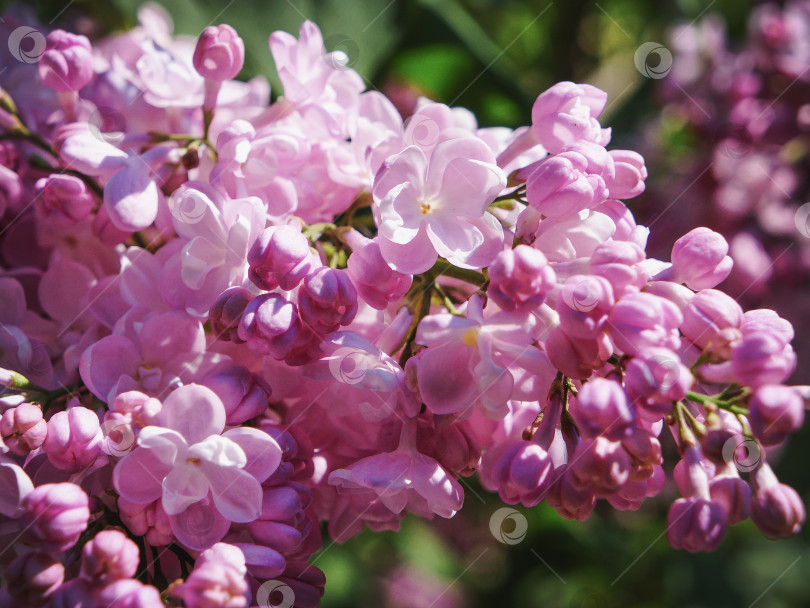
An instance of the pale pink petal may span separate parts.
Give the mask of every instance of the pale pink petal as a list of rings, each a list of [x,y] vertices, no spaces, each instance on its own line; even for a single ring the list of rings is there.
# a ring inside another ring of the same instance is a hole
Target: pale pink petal
[[[478,395],[477,382],[468,369],[472,348],[459,341],[453,341],[441,346],[429,348],[420,355],[417,368],[417,377],[420,393],[425,404],[436,414],[447,414],[460,412],[471,406],[472,402]]]
[[[247,463],[244,469],[262,483],[275,472],[281,462],[282,452],[280,447],[276,441],[266,433],[257,429],[249,427],[238,427],[223,433],[224,437],[238,444],[243,450],[247,458]]]
[[[262,489],[255,477],[241,469],[230,467],[222,467],[203,461],[202,467],[210,483],[216,507],[223,516],[236,523],[247,523],[255,520],[261,515],[262,503]]]
[[[425,499],[431,511],[442,517],[448,518],[453,516],[461,507],[463,503],[463,490],[457,481],[448,474],[437,461],[422,455],[416,455],[414,465],[414,490]]]
[[[243,450],[238,444],[231,440],[219,435],[212,435],[204,440],[191,446],[188,452],[188,457],[203,460],[224,467],[231,467],[244,468],[247,463],[247,459]]]
[[[0,514],[13,518],[19,515],[18,511],[20,503],[25,496],[34,489],[32,481],[21,467],[8,457],[0,455],[0,487],[2,487],[2,492],[0,492]]]
[[[422,227],[415,238],[406,245],[401,245],[384,238],[380,238],[379,243],[381,253],[386,262],[394,269],[400,272],[408,274],[418,274],[429,270],[436,262],[438,255],[431,242],[426,229]]]
[[[201,500],[208,495],[210,487],[208,479],[202,463],[195,463],[187,462],[174,467],[162,481],[162,505],[167,514],[175,515],[181,512],[191,505]]]
[[[172,465],[163,461],[155,451],[143,448],[137,448],[119,461],[113,472],[113,484],[117,492],[125,499],[136,504],[148,504],[162,497],[162,487],[163,479],[172,471]]]
[[[145,360],[154,367],[160,367],[177,355],[182,354],[186,355],[189,359],[193,359],[195,354],[205,351],[205,338],[204,331],[200,322],[183,313],[173,312],[152,316],[144,322],[139,335],[140,348]]]
[[[149,168],[145,166],[132,166],[120,170],[109,180],[104,189],[104,204],[107,210],[111,222],[117,228],[124,231],[133,232],[146,228],[154,222],[157,216],[160,198],[158,186],[149,173]]]
[[[164,400],[161,412],[161,425],[178,431],[191,444],[197,443],[212,435],[220,435],[224,429],[226,416],[225,408],[218,396],[208,388],[200,385],[192,384],[180,387],[173,392]]]
[[[197,551],[205,549],[222,540],[230,528],[231,522],[218,512],[210,494],[202,500],[190,506],[181,513],[169,516],[172,531],[180,543],[189,548]]]
[[[79,371],[83,382],[94,395],[105,402],[110,398],[110,391],[116,384],[121,376],[136,376],[140,360],[140,356],[134,344],[122,336],[112,335],[103,338],[86,349],[81,357]]]

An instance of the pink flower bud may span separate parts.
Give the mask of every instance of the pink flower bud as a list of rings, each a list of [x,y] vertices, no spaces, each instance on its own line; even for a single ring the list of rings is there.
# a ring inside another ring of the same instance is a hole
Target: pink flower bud
[[[197,72],[205,78],[216,81],[230,80],[236,77],[244,65],[245,53],[244,43],[233,28],[225,23],[217,26],[209,26],[204,29],[199,38],[193,56],[193,65]]]
[[[209,319],[213,330],[218,339],[229,341],[240,344],[245,342],[238,337],[238,327],[245,309],[253,297],[252,293],[244,287],[234,286],[221,293],[209,311]]]
[[[607,101],[607,94],[593,86],[568,82],[559,82],[538,96],[532,108],[532,130],[541,144],[552,153],[556,153],[566,146],[582,139],[604,145],[608,143],[610,131],[602,128],[596,118],[602,113]]]
[[[610,198],[623,199],[632,198],[642,193],[645,188],[645,181],[648,174],[643,157],[636,152],[629,150],[611,150],[609,154],[613,161],[615,168],[615,175],[614,179],[605,178]]]
[[[486,294],[503,310],[532,309],[539,307],[556,284],[556,275],[543,253],[536,249],[525,245],[519,245],[514,249],[506,250],[499,253],[489,268],[490,283]]]
[[[712,289],[704,289],[695,295],[688,303],[683,311],[684,320],[681,326],[682,333],[697,346],[704,349],[715,342],[726,342],[720,335],[721,330],[729,328],[739,328],[742,322],[742,310],[739,304],[725,293]]]
[[[591,275],[574,275],[567,280],[557,296],[556,309],[560,317],[560,325],[567,335],[575,339],[585,340],[595,339],[604,329],[608,319],[608,314],[615,302],[612,288],[609,282],[604,278]]]
[[[785,319],[781,318],[775,311],[768,309],[754,309],[744,313],[740,327],[740,331],[745,335],[758,331],[765,331],[777,337],[786,344],[792,341],[795,335],[793,327],[791,323]]]
[[[269,291],[279,286],[283,289],[290,290],[297,286],[311,270],[311,255],[308,240],[297,228],[286,226],[274,226],[263,230],[251,247],[247,256],[249,267],[249,278],[257,287]]]
[[[574,379],[586,379],[592,374],[593,370],[602,366],[612,354],[612,346],[607,335],[595,340],[579,340],[569,337],[561,327],[557,327],[550,332],[545,344],[547,354],[553,366],[564,374]]]
[[[102,452],[101,447],[103,437],[98,417],[93,411],[78,405],[66,411],[56,412],[48,422],[47,436],[42,446],[50,461],[57,468],[72,474],[92,464]]]
[[[722,474],[715,477],[710,481],[710,492],[712,499],[723,505],[729,516],[729,521],[731,525],[742,522],[750,516],[751,504],[751,487],[736,474],[736,470],[732,468],[736,475]]]
[[[678,328],[683,321],[683,316],[678,307],[668,300],[648,293],[637,292],[627,294],[611,309],[608,321],[609,334],[617,348],[626,354],[635,355],[642,349],[654,347],[663,347],[676,350],[680,345]]]
[[[179,585],[173,589],[173,594],[182,599],[188,608],[244,608],[248,606],[247,596],[249,589],[243,574],[229,564],[206,561],[196,566],[185,582]]]
[[[636,406],[640,417],[651,422],[657,422],[672,409],[672,403],[683,399],[694,383],[694,379],[690,371],[673,351],[666,348],[653,347],[640,350],[634,358],[627,363],[625,383],[628,392]]]
[[[611,441],[603,436],[599,436],[594,439],[585,441],[578,446],[574,457],[569,465],[572,475],[572,482],[576,488],[590,488],[596,496],[603,496],[613,493],[629,480],[630,472],[630,458],[619,442]]]
[[[87,526],[90,515],[88,496],[80,487],[72,483],[59,483],[55,484],[45,484],[36,488],[25,497],[22,502],[23,513],[22,518],[24,526],[27,530],[27,535],[31,541],[42,546],[45,551],[61,552],[73,547]]]
[[[591,438],[602,435],[613,441],[621,440],[629,431],[635,420],[635,413],[634,409],[621,385],[615,381],[603,378],[596,378],[583,384],[576,397],[571,400],[570,411],[580,431],[584,437]]]
[[[798,532],[801,528],[805,520],[806,514],[802,500],[796,491],[786,484],[780,483],[767,463],[763,462],[759,468],[753,473],[752,480],[755,490],[755,494],[752,506],[751,518],[759,530],[769,538],[782,538],[790,536]]]
[[[119,514],[124,525],[134,534],[138,536],[143,536],[150,545],[157,546],[167,545],[173,541],[174,537],[171,527],[171,523],[159,500],[145,505],[132,503],[120,496],[118,502]]]
[[[532,172],[527,181],[526,196],[531,206],[547,217],[559,217],[575,215],[585,209],[593,207],[607,199],[607,192],[604,181],[601,176],[587,173],[587,159],[581,154],[574,152],[563,152],[544,161]]]
[[[87,37],[66,32],[62,30],[55,30],[46,37],[46,49],[38,64],[38,73],[43,84],[59,92],[77,91],[89,83],[93,76],[92,51],[91,44]]]
[[[498,492],[501,499],[508,504],[521,503],[528,507],[535,506],[543,499],[553,480],[554,465],[547,451],[535,442],[519,440],[486,452],[484,457],[480,474],[482,483],[487,489]]]
[[[25,456],[31,451],[41,446],[45,440],[47,433],[47,424],[43,418],[42,410],[37,406],[30,403],[21,403],[21,404],[4,412],[0,421],[0,435],[10,451],[21,456]]]
[[[36,198],[34,199],[37,209],[44,214],[72,223],[78,222],[88,216],[96,205],[96,200],[93,194],[82,180],[74,176],[65,174],[55,174],[39,179],[35,185]]]
[[[201,552],[195,563],[195,567],[198,567],[205,563],[212,563],[225,565],[231,567],[244,574],[246,570],[246,563],[245,556],[241,549],[235,545],[223,542],[218,542]]]
[[[320,267],[306,277],[303,284],[298,293],[298,301],[299,311],[302,321],[313,331],[320,334],[326,334],[336,330],[342,325],[348,325],[354,318],[358,310],[357,293],[346,271],[327,267]]]
[[[640,289],[649,281],[649,275],[640,264],[647,258],[643,249],[633,242],[627,241],[609,240],[597,246],[591,255],[590,264],[591,273],[605,278],[610,282],[617,297],[621,297],[624,293]]]
[[[81,575],[97,584],[105,585],[120,579],[130,578],[134,576],[137,570],[139,562],[139,551],[137,545],[118,530],[105,530],[100,532],[90,541],[85,544],[82,551]]]
[[[98,598],[98,589],[90,582],[83,578],[77,578],[66,582],[57,589],[50,598],[46,608],[83,608],[87,606],[96,606]]]
[[[789,434],[800,428],[804,420],[804,402],[796,391],[789,387],[781,385],[765,385],[756,389],[748,405],[750,413],[748,417],[753,433],[762,444],[766,446],[776,445],[783,442]]]
[[[262,294],[252,300],[246,308],[238,329],[238,335],[253,350],[261,354],[269,354],[277,359],[283,359],[289,354],[302,332],[301,326],[296,305],[277,294]]]
[[[687,498],[680,498],[671,505],[667,515],[667,539],[674,548],[683,549],[690,552],[707,551],[714,551],[724,537],[728,523],[728,514],[723,504],[715,500],[694,496]]]
[[[796,356],[790,344],[785,344],[779,337],[764,331],[758,331],[747,335],[735,345],[731,354],[731,365],[735,379],[742,384],[753,387],[757,387],[767,384],[778,384],[786,380],[796,367]]]
[[[346,239],[353,250],[347,261],[347,272],[359,295],[364,301],[377,310],[384,310],[390,302],[397,301],[405,295],[411,286],[413,280],[411,275],[395,271],[385,262],[376,239],[362,241],[362,236],[357,233],[357,238],[350,240]]]
[[[156,608],[164,605],[161,599],[159,591],[154,587],[146,585],[135,579],[122,579],[107,585],[98,593],[98,605],[107,608]]]
[[[41,606],[59,587],[63,583],[65,574],[64,566],[52,554],[41,552],[31,552],[21,554],[10,563],[5,572],[5,579],[8,590],[12,598],[24,606]]]
[[[125,415],[129,415],[134,423],[141,427],[153,425],[158,425],[160,412],[162,408],[162,403],[157,399],[149,396],[139,391],[127,391],[116,396],[111,406],[111,411]]]
[[[213,390],[220,398],[224,404],[227,416],[226,424],[230,426],[236,426],[260,415],[267,410],[271,389],[260,377],[241,366],[233,366],[220,371],[213,372],[205,377],[201,384]]]
[[[671,257],[675,279],[684,283],[693,290],[711,289],[723,281],[730,273],[734,262],[728,255],[728,244],[723,236],[705,227],[700,227],[691,231],[677,240],[672,249]]]

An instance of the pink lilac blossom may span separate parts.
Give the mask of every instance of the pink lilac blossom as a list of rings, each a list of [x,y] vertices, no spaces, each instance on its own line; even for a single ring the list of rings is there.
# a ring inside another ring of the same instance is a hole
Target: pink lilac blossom
[[[275,31],[268,42],[284,89],[271,104],[266,80],[234,81],[244,62],[244,43],[228,25],[211,26],[196,40],[174,36],[165,13],[147,4],[135,30],[94,41],[55,30],[39,67],[0,56],[0,387],[0,513],[4,529],[23,531],[0,604],[155,608],[164,600],[199,608],[261,604],[269,579],[287,587],[299,606],[316,607],[324,591],[324,573],[308,563],[321,546],[322,522],[335,542],[344,542],[362,530],[398,530],[405,515],[452,518],[464,504],[460,478],[477,474],[483,486],[511,505],[547,502],[565,518],[584,520],[602,500],[618,510],[635,510],[666,487],[664,454],[680,454],[673,476],[682,496],[670,508],[667,536],[673,546],[691,551],[715,549],[727,527],[750,517],[767,537],[794,535],[806,517],[797,492],[779,482],[763,455],[802,426],[806,390],[786,384],[796,364],[793,326],[771,309],[745,310],[719,287],[740,244],[702,226],[677,239],[669,262],[648,257],[646,229],[622,201],[645,192],[648,172],[643,156],[631,150],[609,149],[611,131],[599,122],[608,95],[591,85],[561,82],[537,96],[530,125],[515,129],[479,129],[473,113],[421,98],[405,122],[384,95],[366,88],[340,52],[327,52],[318,26],[306,21],[297,36]],[[768,55],[781,71],[795,68],[791,46]],[[764,458],[744,468],[741,444],[753,442]],[[725,167],[728,188],[744,189],[746,178]]]

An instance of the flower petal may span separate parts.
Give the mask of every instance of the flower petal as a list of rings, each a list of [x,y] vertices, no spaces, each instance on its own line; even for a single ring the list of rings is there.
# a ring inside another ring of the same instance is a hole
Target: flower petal
[[[211,463],[203,462],[202,467],[210,483],[215,504],[219,512],[230,521],[238,523],[247,523],[255,520],[261,515],[262,501],[262,488],[256,478],[242,469],[231,467],[221,467]]]
[[[179,514],[169,516],[172,531],[180,543],[193,550],[203,550],[222,540],[230,528],[231,522],[218,512],[210,494],[202,500],[192,505]]]
[[[237,427],[224,433],[223,437],[231,440],[239,445],[245,453],[247,460],[244,470],[255,477],[259,483],[263,482],[275,472],[281,462],[282,450],[276,441],[266,433],[257,429],[248,427]]]
[[[197,443],[212,435],[220,435],[224,429],[226,416],[225,408],[218,396],[208,388],[200,385],[192,384],[180,387],[170,394],[164,401],[161,413],[161,425],[178,431],[191,445]]]
[[[175,466],[163,480],[162,487],[162,505],[167,514],[174,515],[182,512],[191,505],[200,501],[208,495],[210,486],[202,464],[183,463],[179,466]]]
[[[117,492],[125,499],[136,504],[147,504],[160,498],[162,494],[162,480],[172,471],[172,465],[165,462],[160,458],[157,451],[144,448],[137,448],[128,454],[118,463],[113,471],[113,484]]]

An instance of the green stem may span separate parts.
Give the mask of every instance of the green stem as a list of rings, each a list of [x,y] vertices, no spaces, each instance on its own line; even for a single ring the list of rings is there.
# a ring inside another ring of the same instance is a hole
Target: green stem
[[[447,261],[443,259],[439,259],[434,266],[429,272],[435,272],[435,276],[445,276],[458,279],[480,287],[487,282],[487,278],[480,272],[474,270],[458,268]]]
[[[748,415],[748,409],[737,405],[732,402],[721,399],[722,394],[713,396],[704,395],[692,391],[688,391],[686,398],[688,399],[704,405],[712,405],[733,413],[736,414]]]

